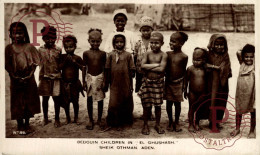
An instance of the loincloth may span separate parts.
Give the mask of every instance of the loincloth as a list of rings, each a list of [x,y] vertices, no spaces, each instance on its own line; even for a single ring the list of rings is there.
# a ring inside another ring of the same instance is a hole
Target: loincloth
[[[181,102],[185,101],[183,99],[183,80],[184,78],[183,77],[176,80],[172,81],[167,81],[165,82],[164,99],[169,101],[176,102]]]
[[[78,102],[79,98],[79,93],[82,92],[83,92],[83,88],[81,83],[80,80],[76,80],[78,81],[70,82],[62,81],[61,88],[61,94],[63,101],[64,102],[60,105],[63,106],[67,105],[71,102]]]
[[[163,102],[163,93],[164,83],[164,79],[163,77],[159,79],[153,80],[151,80],[145,77],[143,77],[143,80],[142,85],[138,93],[142,101],[143,106],[145,107],[149,107],[153,105],[156,106],[160,106]]]
[[[93,101],[100,101],[104,99],[105,98],[105,94],[102,89],[102,85],[104,80],[104,76],[103,71],[102,73],[96,76],[92,76],[91,74],[87,74],[87,95],[88,97],[92,96]]]
[[[54,79],[46,78],[42,78],[39,82],[38,91],[40,96],[59,96],[60,94],[60,79]]]

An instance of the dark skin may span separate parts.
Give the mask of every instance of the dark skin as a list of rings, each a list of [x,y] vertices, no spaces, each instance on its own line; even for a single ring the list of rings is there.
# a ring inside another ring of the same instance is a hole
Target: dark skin
[[[151,47],[152,51],[150,52],[145,53],[144,58],[143,58],[141,67],[146,71],[145,74],[145,76],[149,79],[158,79],[162,77],[164,77],[164,70],[166,66],[167,60],[167,54],[161,51],[161,47],[163,44],[163,42],[161,38],[159,37],[151,37],[150,42]],[[150,131],[149,129],[148,122],[151,112],[151,108],[153,107],[143,107],[144,115],[144,123],[142,131],[142,134],[147,135],[149,135]],[[160,134],[162,134],[166,132],[161,128],[160,124],[161,112],[161,107],[159,106],[155,106],[155,111],[156,121],[155,130]]]
[[[124,15],[120,15],[120,14],[116,16],[114,20],[114,24],[115,24],[117,30],[115,31],[119,32],[123,32],[126,24],[127,22],[127,20]]]
[[[185,76],[186,68],[188,60],[188,56],[187,55],[183,53],[181,49],[185,42],[184,42],[182,37],[180,34],[176,33],[172,35],[170,39],[170,47],[172,51],[172,54],[168,55],[171,57],[171,62],[169,62],[167,63],[166,72],[166,79],[170,80],[171,81],[179,79]],[[166,110],[168,115],[169,121],[168,129],[171,130],[173,130],[174,125],[172,115],[172,106],[174,103],[175,107],[175,131],[178,132],[182,130],[179,126],[179,119],[181,111],[181,103],[179,102],[174,102],[166,100]]]
[[[88,40],[91,46],[91,48],[90,50],[83,53],[83,60],[86,65],[86,66],[88,69],[88,73],[94,76],[96,76],[102,73],[104,70],[105,65],[106,61],[106,53],[102,51],[99,50],[99,47],[102,41],[101,37],[101,33],[100,35],[90,35]],[[91,96],[87,98],[87,106],[89,118],[89,122],[86,128],[90,130],[93,130],[94,125],[93,114],[93,100]],[[100,125],[101,125],[101,121],[103,109],[103,100],[99,101],[98,102],[98,119],[97,123]],[[83,87],[86,92],[87,89],[87,82],[84,80],[83,80]],[[86,79],[85,78],[86,74],[87,73],[83,72],[83,79]],[[103,86],[100,86],[100,89],[103,89]]]
[[[200,129],[199,126],[199,121],[196,117],[196,121],[194,125],[194,116],[195,110],[198,108],[196,104],[201,96],[201,95],[205,94],[206,88],[206,75],[204,67],[203,67],[205,63],[205,55],[203,50],[201,49],[196,49],[193,54],[193,65],[188,68],[187,71],[185,79],[184,92],[184,97],[186,100],[188,96],[189,102],[189,130],[193,132]],[[187,94],[187,89],[189,85],[189,91]]]

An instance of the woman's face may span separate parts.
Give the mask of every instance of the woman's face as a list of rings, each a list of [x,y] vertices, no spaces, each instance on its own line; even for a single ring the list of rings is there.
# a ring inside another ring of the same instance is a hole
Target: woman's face
[[[213,47],[215,52],[218,54],[221,54],[225,52],[225,39],[223,38],[219,38],[217,39],[216,39],[214,43],[214,47]]]

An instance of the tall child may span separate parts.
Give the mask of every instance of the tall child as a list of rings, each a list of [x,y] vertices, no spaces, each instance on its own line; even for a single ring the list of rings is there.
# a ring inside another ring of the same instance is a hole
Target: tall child
[[[116,29],[111,32],[108,37],[105,46],[104,51],[109,52],[113,51],[114,47],[112,43],[113,38],[116,33],[119,32],[123,33],[126,39],[125,45],[125,49],[126,51],[131,53],[132,55],[134,48],[134,37],[133,32],[125,29],[125,27],[127,23],[128,17],[127,18],[127,13],[126,9],[118,9],[114,11],[113,15],[113,19]]]
[[[70,114],[69,109],[70,111],[70,102],[74,103],[73,104],[74,112],[74,123],[78,124],[79,125],[78,119],[79,105],[79,92],[81,91],[84,97],[83,88],[79,79],[79,70],[82,70],[84,73],[85,67],[82,58],[74,53],[75,49],[76,49],[77,41],[76,37],[72,35],[67,35],[63,37],[63,45],[66,52],[66,54],[62,54],[60,60],[59,68],[61,69],[62,73],[62,96],[63,100],[65,103],[65,109],[67,120],[66,124],[71,122]]]
[[[54,102],[55,116],[55,121],[54,126],[59,128],[60,124],[59,116],[60,108],[59,101],[60,91],[60,86],[61,74],[59,68],[59,60],[61,53],[61,48],[57,47],[55,44],[56,39],[57,39],[56,33],[57,29],[52,26],[47,26],[49,27],[43,27],[41,31],[42,35],[43,35],[42,38],[45,43],[44,45],[39,48],[39,56],[41,61],[40,66],[39,81],[38,92],[39,90],[39,95],[42,96],[42,105],[44,116],[43,125],[45,125],[49,123],[48,116],[48,101],[50,97],[51,95],[52,97]],[[46,34],[45,31],[49,31]]]
[[[170,40],[170,47],[172,51],[166,52],[168,56],[166,69],[165,70],[166,74],[165,85],[165,93],[164,97],[166,100],[166,108],[169,120],[168,130],[179,132],[183,130],[179,127],[179,119],[181,111],[181,102],[183,102],[183,90],[184,78],[186,70],[186,68],[188,60],[188,56],[184,53],[182,51],[182,47],[187,40],[188,40],[188,36],[186,33],[182,32],[176,32],[171,35]],[[172,112],[172,106],[174,102],[175,110],[175,123],[173,123]]]
[[[250,131],[248,137],[249,138],[255,138],[255,135],[256,136],[254,132],[256,124],[256,119],[255,98],[255,67],[254,58],[255,48],[253,45],[247,44],[242,48],[242,53],[238,53],[238,55],[242,55],[241,60],[239,60],[241,66],[240,67],[239,74],[237,82],[236,97],[236,129],[229,135],[233,136],[237,136],[240,132],[240,128],[242,116],[242,114],[245,114],[249,112],[251,113],[251,122]]]
[[[15,22],[10,25],[9,33],[12,43],[6,46],[5,51],[5,69],[9,74],[11,82],[10,86],[11,96],[11,120],[17,120],[17,125],[18,131],[25,131],[21,133],[26,134],[31,132],[32,130],[29,125],[29,119],[34,116],[34,114],[40,113],[40,99],[38,94],[37,87],[34,75],[35,70],[37,66],[40,62],[37,49],[31,45],[27,29],[24,23],[20,22]]]
[[[163,93],[164,77],[164,73],[167,61],[167,54],[161,51],[161,47],[164,43],[163,40],[163,36],[162,34],[158,32],[153,32],[155,33],[152,33],[150,41],[151,51],[145,53],[142,62],[141,66],[144,70],[145,72],[142,85],[138,94],[140,95],[142,101],[144,114],[144,125],[142,130],[142,134],[147,135],[151,134],[150,133],[150,132],[148,124],[148,119],[151,113],[152,106],[155,106],[155,111],[156,123],[155,127],[154,127],[158,134],[162,134],[165,133],[165,132],[160,125],[161,111],[161,106],[163,102]]]
[[[133,122],[133,98],[132,93],[133,89],[132,80],[132,75],[135,69],[134,61],[130,53],[125,50],[126,38],[123,33],[117,33],[113,38],[114,51],[109,53],[106,63],[105,67],[106,71],[105,84],[106,82],[105,89],[110,85],[110,96],[108,110],[107,121],[108,129],[111,127],[115,127],[120,131],[126,125],[131,125]]]
[[[90,50],[84,52],[83,55],[83,60],[87,68],[87,77],[86,81],[85,82],[85,77],[86,75],[83,75],[83,86],[84,88],[87,92],[87,106],[89,118],[89,122],[87,126],[85,127],[89,130],[93,130],[94,125],[93,114],[93,102],[98,102],[98,117],[97,124],[101,126],[101,121],[103,110],[103,99],[105,98],[105,94],[103,90],[104,75],[104,71],[106,60],[106,54],[105,52],[100,50],[99,47],[102,41],[102,31],[99,29],[90,29],[88,33],[89,37],[88,42],[89,42],[91,46]]]

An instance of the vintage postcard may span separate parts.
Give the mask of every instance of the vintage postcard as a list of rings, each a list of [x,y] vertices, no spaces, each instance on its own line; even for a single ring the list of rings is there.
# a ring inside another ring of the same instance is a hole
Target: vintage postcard
[[[257,29],[259,25],[259,4],[256,0],[200,1],[196,0],[154,1],[120,1],[116,0],[102,1],[58,0],[42,3],[31,1],[18,1],[0,0],[1,13],[1,84],[0,132],[1,131],[0,148],[1,154],[99,154],[103,153],[114,154],[181,154],[256,154],[260,154],[259,139],[259,105],[259,74],[259,47],[258,43],[259,33]]]

